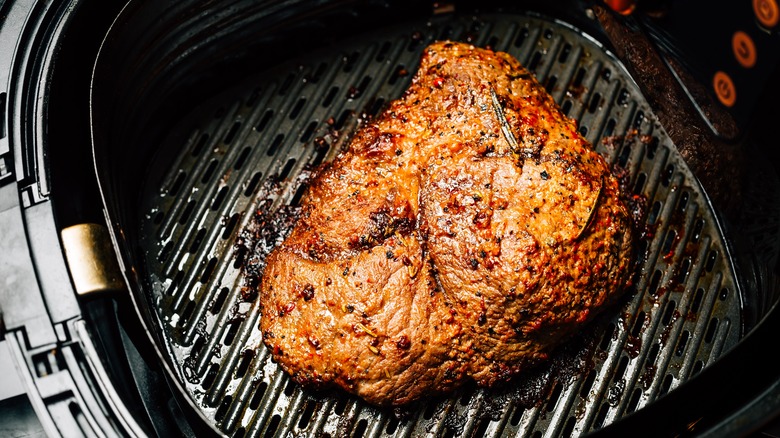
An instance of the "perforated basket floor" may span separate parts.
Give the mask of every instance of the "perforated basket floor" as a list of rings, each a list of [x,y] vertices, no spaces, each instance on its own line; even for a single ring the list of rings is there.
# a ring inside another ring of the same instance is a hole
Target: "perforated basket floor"
[[[472,17],[445,16],[353,39],[336,50],[315,53],[260,74],[240,92],[230,91],[195,110],[175,131],[187,133],[184,137],[172,135],[162,149],[180,151],[173,162],[163,162],[164,183],[147,186],[141,229],[152,302],[168,342],[167,349],[195,403],[228,436],[538,436],[581,435],[600,428],[662,396],[715,360],[741,337],[740,293],[726,248],[707,200],[626,72],[604,48],[566,24],[531,15],[487,15]],[[298,387],[271,361],[258,329],[258,303],[244,286],[243,259],[248,256],[235,244],[241,231],[252,224],[258,209],[266,216],[300,200],[308,170],[333,156],[363,118],[376,114],[384,103],[399,96],[407,86],[424,46],[437,39],[454,39],[509,52],[534,73],[570,117],[578,120],[581,132],[609,162],[628,171],[630,186],[647,203],[646,236],[640,243],[643,256],[638,281],[626,300],[574,341],[556,365],[540,368],[511,386],[488,391],[468,386],[455,394],[398,411],[375,408],[338,391],[314,392]]]

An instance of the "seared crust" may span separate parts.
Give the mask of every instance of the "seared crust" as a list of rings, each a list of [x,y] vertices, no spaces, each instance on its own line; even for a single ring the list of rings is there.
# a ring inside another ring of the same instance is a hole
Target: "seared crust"
[[[632,244],[628,211],[620,200],[619,186],[603,159],[595,153],[533,77],[511,56],[458,43],[438,42],[425,49],[420,68],[406,93],[354,136],[349,147],[315,178],[302,201],[302,215],[290,236],[269,255],[260,287],[263,338],[276,360],[298,383],[339,386],[375,404],[404,404],[430,394],[450,390],[471,378],[487,386],[506,380],[547,357],[554,347],[618,296],[630,277]]]

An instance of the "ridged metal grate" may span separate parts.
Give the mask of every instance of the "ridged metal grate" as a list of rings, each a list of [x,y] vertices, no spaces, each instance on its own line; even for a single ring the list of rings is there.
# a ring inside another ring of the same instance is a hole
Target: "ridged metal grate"
[[[486,14],[476,17],[442,16],[354,39],[338,49],[319,52],[260,75],[244,88],[206,102],[176,129],[188,135],[172,137],[160,148],[179,151],[175,162],[157,163],[166,169],[163,183],[148,185],[141,231],[153,301],[173,359],[193,399],[227,436],[240,436],[540,436],[581,435],[608,424],[664,395],[717,358],[741,338],[740,293],[724,241],[706,198],[626,72],[605,49],[566,24],[531,15]],[[637,282],[624,303],[596,322],[565,358],[574,358],[572,369],[542,368],[512,387],[487,390],[467,386],[450,397],[431,400],[404,410],[378,409],[337,391],[313,392],[300,388],[275,366],[260,339],[258,303],[240,268],[250,255],[236,245],[239,233],[255,221],[259,210],[263,218],[301,198],[309,168],[332,157],[363,117],[371,117],[406,88],[424,47],[436,39],[455,39],[510,52],[538,77],[569,116],[579,121],[580,130],[610,162],[627,171],[626,184],[647,203],[645,237],[640,244],[644,256]]]

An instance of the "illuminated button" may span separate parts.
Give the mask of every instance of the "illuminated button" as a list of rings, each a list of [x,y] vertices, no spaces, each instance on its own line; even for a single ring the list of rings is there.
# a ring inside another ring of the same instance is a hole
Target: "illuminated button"
[[[604,0],[607,5],[615,11],[623,15],[628,15],[632,13],[636,7],[636,0]]]
[[[736,100],[736,90],[732,80],[726,73],[719,71],[715,73],[713,80],[713,87],[718,98],[722,104],[728,107],[732,107]]]
[[[753,0],[752,3],[755,16],[762,25],[768,28],[772,28],[776,26],[780,20],[780,9],[778,6],[777,0]]]
[[[742,31],[736,31],[732,38],[732,48],[735,56],[740,65],[746,68],[750,68],[755,65],[757,56],[755,44],[750,36],[746,33]]]

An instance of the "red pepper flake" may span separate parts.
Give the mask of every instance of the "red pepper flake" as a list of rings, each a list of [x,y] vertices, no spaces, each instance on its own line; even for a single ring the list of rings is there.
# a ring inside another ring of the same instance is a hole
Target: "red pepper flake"
[[[295,302],[289,302],[282,308],[283,315],[280,316],[283,316],[292,312],[295,308]]]
[[[440,88],[443,86],[444,80],[442,77],[435,77],[432,82],[435,88]]]
[[[410,349],[411,345],[411,341],[410,340],[406,335],[401,335],[403,336],[400,336],[396,343],[397,348],[399,349],[406,350]]]

